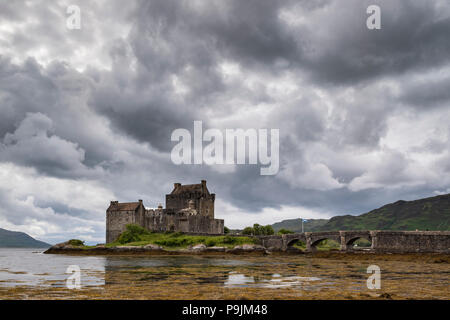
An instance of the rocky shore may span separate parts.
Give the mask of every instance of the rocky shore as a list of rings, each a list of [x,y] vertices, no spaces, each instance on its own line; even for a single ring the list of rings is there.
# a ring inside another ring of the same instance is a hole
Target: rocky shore
[[[171,249],[166,249],[158,245],[152,244],[141,246],[119,246],[107,247],[103,245],[98,245],[94,247],[76,246],[72,245],[66,242],[52,246],[43,253],[48,254],[66,254],[89,255],[133,255],[137,254],[146,255],[188,255],[211,254],[247,254],[264,255],[272,253],[261,245],[251,244],[238,245],[232,248],[215,246],[209,247],[203,244],[199,244],[182,249],[173,250]]]

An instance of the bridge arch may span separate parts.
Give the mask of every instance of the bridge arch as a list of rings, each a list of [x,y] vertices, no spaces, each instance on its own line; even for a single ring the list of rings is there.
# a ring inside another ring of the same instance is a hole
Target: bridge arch
[[[286,243],[286,251],[298,251],[305,252],[307,248],[307,243],[305,238],[303,237],[304,238],[298,237],[300,238],[296,238],[289,240],[290,241]]]
[[[340,241],[334,238],[325,237],[323,238],[318,239],[311,243],[310,249],[313,251],[315,251],[317,250],[319,246],[327,244],[324,242],[326,241],[331,241],[331,245],[335,247],[330,247],[330,249],[339,249],[340,247]]]
[[[321,232],[311,233],[307,235],[307,237],[309,244],[308,249],[313,252],[317,250],[317,246],[322,242],[325,240],[330,240],[335,241],[337,244],[336,250],[340,248],[341,241],[341,237],[339,232],[335,232]]]
[[[365,248],[372,248],[373,246],[373,240],[370,232],[366,231],[360,231],[362,232],[354,231],[350,231],[344,233],[343,245],[345,245],[345,249],[348,250],[352,250],[356,249],[354,245],[355,245],[355,243],[360,241],[366,244],[368,244]]]
[[[364,242],[361,244],[359,244],[359,246],[361,249],[366,248],[371,248],[372,246],[372,242],[370,238],[368,237],[354,237],[346,242],[346,246],[347,250],[353,250],[357,249],[356,246],[358,246],[358,242]]]
[[[307,246],[307,240],[304,234],[286,234],[282,236],[283,238],[283,250],[287,251],[288,250],[296,250],[293,248],[297,247],[296,245],[304,243],[304,249],[302,250],[306,250]],[[298,248],[301,250],[303,249]]]

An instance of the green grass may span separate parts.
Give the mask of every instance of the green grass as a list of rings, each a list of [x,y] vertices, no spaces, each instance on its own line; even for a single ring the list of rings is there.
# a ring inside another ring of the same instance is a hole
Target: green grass
[[[294,242],[293,247],[300,249],[304,251],[306,250],[306,244],[304,242],[300,242],[300,241],[295,243]]]
[[[339,249],[341,244],[336,241],[331,239],[326,239],[324,240],[323,240],[316,245],[316,249],[320,251],[326,251],[334,249]]]
[[[359,247],[371,247],[371,243],[370,241],[366,239],[361,238],[357,240],[354,243],[354,245],[357,245]]]
[[[157,233],[148,232],[139,235],[135,238],[134,236],[128,238],[133,238],[133,241],[123,243],[118,240],[112,243],[107,244],[106,247],[111,247],[123,245],[132,246],[143,246],[149,244],[159,245],[165,248],[172,249],[186,248],[191,245],[204,244],[209,247],[215,246],[226,247],[233,247],[237,245],[250,244],[255,244],[256,240],[249,237],[234,237],[225,235],[223,236],[202,236],[188,235],[180,233]]]

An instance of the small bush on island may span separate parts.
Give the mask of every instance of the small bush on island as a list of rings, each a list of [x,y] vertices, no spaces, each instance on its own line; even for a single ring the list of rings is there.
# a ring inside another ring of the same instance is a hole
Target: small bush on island
[[[209,247],[216,246],[217,242],[217,240],[213,238],[209,238],[211,239],[206,239],[205,244],[205,245]]]
[[[126,226],[126,230],[119,236],[118,241],[120,244],[124,244],[137,241],[140,241],[142,235],[148,234],[149,233],[147,230],[140,226],[135,224],[129,224],[127,225]]]
[[[77,239],[70,239],[68,242],[69,245],[76,246],[84,246],[84,241]]]
[[[223,240],[223,243],[230,244],[234,244],[236,240],[235,241],[236,237],[225,236]]]

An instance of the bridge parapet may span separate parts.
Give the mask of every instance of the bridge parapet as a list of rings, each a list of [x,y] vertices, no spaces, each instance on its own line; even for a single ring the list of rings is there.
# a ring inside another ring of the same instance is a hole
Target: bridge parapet
[[[450,253],[450,231],[382,231],[354,230],[352,231],[311,232],[292,234],[265,236],[258,237],[262,245],[269,249],[276,250],[287,250],[290,245],[297,241],[301,241],[306,242],[306,251],[315,251],[318,243],[325,239],[331,239],[340,243],[340,251],[352,250],[354,241],[361,238],[371,241],[371,249],[376,252],[396,252],[400,253],[419,252],[429,252]]]
[[[406,252],[427,252],[446,253],[450,253],[450,231],[372,231],[371,234],[373,240],[372,245],[375,250],[379,252],[397,252],[401,253]]]
[[[260,236],[259,238],[262,246],[263,246],[268,249],[275,250],[284,250],[284,242],[283,235],[274,235],[270,236]]]

